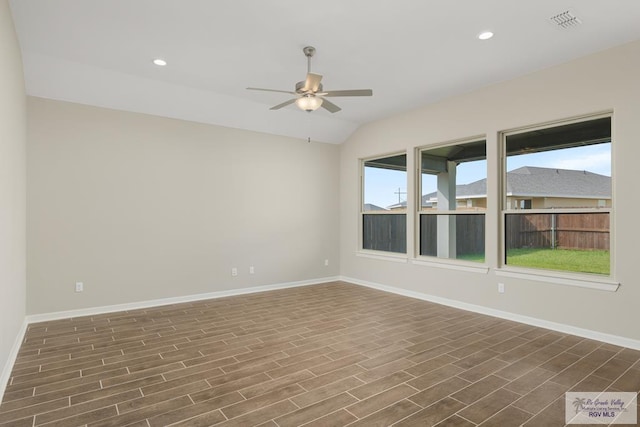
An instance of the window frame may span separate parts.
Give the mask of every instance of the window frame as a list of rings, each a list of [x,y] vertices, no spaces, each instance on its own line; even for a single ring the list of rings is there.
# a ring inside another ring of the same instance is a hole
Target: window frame
[[[456,139],[434,144],[417,147],[415,149],[415,185],[414,198],[415,202],[413,211],[414,217],[414,245],[413,264],[432,266],[443,266],[447,268],[463,270],[464,271],[480,271],[486,273],[488,270],[487,256],[488,236],[486,232],[488,213],[490,204],[488,187],[485,195],[486,205],[485,210],[475,212],[460,210],[448,210],[426,211],[422,209],[422,198],[423,194],[422,183],[422,152],[435,149],[484,141],[485,145],[485,156],[484,160],[488,162],[487,149],[487,138],[486,134],[480,134],[474,136]],[[485,256],[483,262],[472,261],[456,258],[446,258],[421,254],[421,220],[423,215],[449,215],[455,217],[455,215],[482,215],[484,218],[485,229],[484,236],[484,252]],[[488,166],[486,167],[484,179],[488,179]]]
[[[499,201],[499,258],[496,272],[497,276],[515,277],[532,280],[611,291],[616,291],[620,283],[616,281],[615,248],[615,222],[616,198],[614,193],[615,175],[614,153],[615,149],[614,122],[613,111],[605,111],[597,113],[584,115],[505,130],[498,133],[500,173],[499,174],[500,190]],[[611,133],[610,137],[611,151],[611,206],[587,208],[519,209],[509,208],[508,203],[507,180],[507,137],[513,135],[560,126],[600,119],[611,118]],[[549,214],[552,213],[608,213],[609,217],[609,275],[592,273],[522,267],[507,264],[506,231],[507,215]]]
[[[387,153],[360,158],[358,170],[359,176],[358,234],[358,246],[356,251],[356,255],[377,259],[394,261],[399,262],[406,262],[409,256],[408,239],[408,233],[409,195],[407,191],[407,208],[403,211],[364,211],[365,199],[365,164],[373,160],[404,155],[407,163],[405,167],[405,188],[408,188],[409,177],[409,173],[411,169],[409,165],[409,157],[406,150],[400,150]],[[380,214],[395,215],[405,215],[405,252],[397,252],[369,249],[364,249],[364,219],[365,215],[382,215]]]

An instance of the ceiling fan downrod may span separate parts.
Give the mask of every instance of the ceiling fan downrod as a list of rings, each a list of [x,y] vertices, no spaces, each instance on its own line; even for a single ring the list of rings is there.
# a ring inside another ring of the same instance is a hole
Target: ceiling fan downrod
[[[311,46],[307,46],[303,48],[303,52],[307,58],[307,73],[311,73],[311,59],[314,55],[316,51],[317,50],[313,47]]]

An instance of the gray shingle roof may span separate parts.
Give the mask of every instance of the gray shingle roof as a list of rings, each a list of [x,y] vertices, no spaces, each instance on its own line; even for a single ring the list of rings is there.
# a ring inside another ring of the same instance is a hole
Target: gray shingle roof
[[[591,198],[606,199],[611,198],[611,177],[585,171],[524,166],[507,173],[507,192],[516,196],[558,197],[579,198]]]
[[[611,199],[611,177],[587,171],[524,166],[507,173],[507,194],[511,196],[542,197],[588,198],[599,199]],[[457,198],[486,197],[486,178],[471,183],[456,186]],[[436,197],[436,191],[422,196],[422,206],[429,205],[428,201]],[[395,207],[406,206],[406,201],[392,206]]]
[[[388,209],[375,205],[376,204],[365,203],[364,206],[364,211],[381,211],[386,210]]]

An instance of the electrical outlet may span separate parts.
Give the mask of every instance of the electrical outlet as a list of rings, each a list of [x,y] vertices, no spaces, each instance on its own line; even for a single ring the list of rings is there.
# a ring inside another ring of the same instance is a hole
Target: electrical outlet
[[[249,269],[249,274],[255,274],[255,271],[254,266],[250,266]]]
[[[75,285],[75,292],[83,292],[83,283],[81,282],[76,282]]]
[[[504,283],[498,283],[498,292],[500,293],[504,293],[505,291],[505,287]]]
[[[329,265],[329,260],[327,259],[324,260],[324,265],[327,266]]]
[[[235,267],[234,266],[231,270],[231,275],[235,277],[236,276],[238,276],[238,269]]]

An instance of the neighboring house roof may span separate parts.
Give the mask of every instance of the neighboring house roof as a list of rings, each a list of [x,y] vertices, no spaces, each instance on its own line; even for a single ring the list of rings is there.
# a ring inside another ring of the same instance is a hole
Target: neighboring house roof
[[[611,199],[611,177],[587,171],[524,166],[507,173],[507,196],[536,197],[580,198],[601,199]],[[486,197],[486,178],[471,183],[456,186],[456,199],[462,199]],[[433,192],[422,196],[422,206],[428,205],[437,198],[437,193]],[[406,201],[388,207],[388,209],[406,207]]]
[[[507,195],[522,196],[551,197],[608,199],[611,198],[611,177],[606,176],[586,171],[546,168],[525,166],[507,173]]]
[[[369,203],[365,203],[364,206],[364,211],[380,211],[387,210],[386,208],[378,206],[374,204]]]

